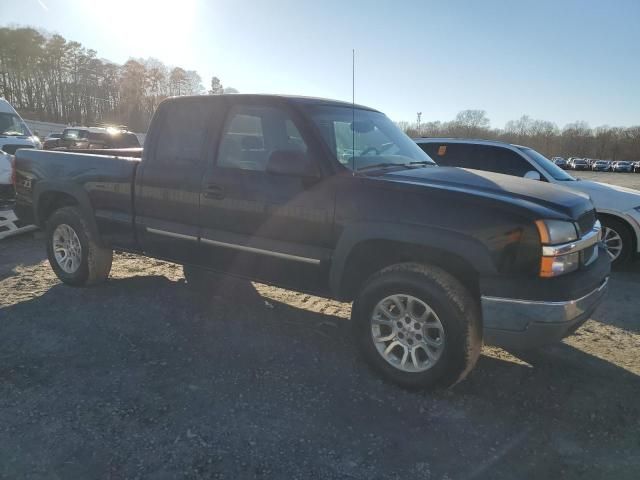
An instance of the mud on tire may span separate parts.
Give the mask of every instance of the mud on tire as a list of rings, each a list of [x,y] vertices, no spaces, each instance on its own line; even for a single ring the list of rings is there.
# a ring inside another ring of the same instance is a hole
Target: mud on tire
[[[60,280],[67,284],[75,286],[85,286],[94,285],[102,282],[108,278],[112,264],[113,251],[100,245],[85,218],[77,207],[69,206],[56,210],[47,221],[45,234],[46,248],[50,265]],[[76,268],[63,267],[64,263],[60,261],[61,255],[59,235],[60,230],[76,238],[79,242],[80,247],[76,249],[79,259],[78,264],[72,266]],[[54,240],[58,241],[58,248],[54,247]],[[57,240],[53,239],[56,234]]]
[[[371,367],[386,379],[403,387],[412,389],[429,388],[436,386],[451,386],[460,381],[473,369],[482,348],[482,330],[479,306],[470,293],[455,277],[438,267],[426,264],[402,263],[385,268],[369,278],[363,287],[354,303],[352,311],[352,323],[355,339],[365,359]],[[437,358],[433,361],[426,351],[409,366],[399,367],[404,359],[403,349],[418,351],[412,342],[426,341],[437,346],[438,338],[431,336],[430,330],[442,331],[442,341]],[[428,315],[419,311],[410,314],[417,318],[421,315],[427,319],[424,324],[405,318],[402,305],[402,298],[407,299],[406,311],[416,306],[432,310]],[[391,325],[385,332],[377,328],[378,318],[384,320],[393,318]],[[385,358],[384,352],[391,347],[391,341],[406,342],[393,348]],[[385,301],[391,297],[389,310],[381,316],[379,308],[387,309]],[[379,339],[389,339],[382,348]],[[397,359],[392,358],[397,347]]]

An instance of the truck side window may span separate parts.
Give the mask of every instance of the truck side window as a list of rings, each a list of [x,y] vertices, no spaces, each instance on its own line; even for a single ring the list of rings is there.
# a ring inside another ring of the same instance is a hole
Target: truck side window
[[[307,151],[307,147],[297,127],[288,114],[279,108],[267,106],[237,106],[230,111],[220,144],[217,162],[218,166],[246,170],[265,171],[271,153],[277,150],[290,150]]]
[[[206,103],[189,102],[175,103],[166,106],[163,122],[157,138],[155,160],[159,164],[170,164],[175,162],[188,163],[198,163],[200,160],[207,127],[209,110]]]

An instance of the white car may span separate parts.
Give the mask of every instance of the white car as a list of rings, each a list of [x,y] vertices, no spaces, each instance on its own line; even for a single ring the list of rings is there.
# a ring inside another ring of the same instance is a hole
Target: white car
[[[502,173],[557,184],[577,190],[589,195],[596,209],[598,217],[603,225],[603,237],[605,246],[614,266],[618,266],[630,260],[640,252],[640,191],[603,183],[576,179],[538,152],[530,148],[496,141],[438,138],[421,138],[414,141],[439,165],[469,168]]]
[[[20,148],[43,148],[40,140],[34,135],[14,108],[5,100],[0,97],[0,150],[10,154],[15,154],[15,151]]]
[[[12,181],[12,156],[0,150],[0,206],[13,200],[14,192]]]

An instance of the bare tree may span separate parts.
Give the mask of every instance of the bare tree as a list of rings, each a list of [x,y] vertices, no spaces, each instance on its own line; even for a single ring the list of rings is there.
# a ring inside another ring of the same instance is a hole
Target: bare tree
[[[209,94],[214,95],[216,95],[224,93],[224,89],[219,78],[215,76],[211,78]]]

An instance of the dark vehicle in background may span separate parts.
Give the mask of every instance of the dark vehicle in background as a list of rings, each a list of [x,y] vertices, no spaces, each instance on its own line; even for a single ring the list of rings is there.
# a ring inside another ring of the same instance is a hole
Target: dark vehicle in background
[[[573,160],[570,164],[571,169],[576,170],[587,170],[589,169],[589,165],[586,159],[575,158],[577,159],[573,159]]]
[[[61,138],[58,143],[58,148],[69,150],[104,149],[135,148],[140,147],[139,139],[135,134],[120,128],[98,127],[71,127],[64,130]]]
[[[50,133],[44,140],[43,145],[43,149],[48,150],[50,150],[56,148],[60,146],[59,142],[62,137],[63,133]]]
[[[589,195],[604,227],[604,242],[614,266],[620,266],[633,260],[640,252],[640,191],[611,186],[607,184],[585,180],[578,180],[532,148],[495,141],[468,139],[420,138],[414,141],[440,165],[453,166],[491,171],[546,182],[571,188]],[[576,163],[582,159],[573,159]]]
[[[609,161],[603,160],[597,160],[592,164],[591,169],[594,171],[609,171],[610,169],[610,165]]]
[[[615,172],[628,173],[633,172],[633,166],[632,162],[628,161],[617,161],[613,163],[611,167],[611,171]]]
[[[555,163],[553,164],[557,165],[560,168],[565,169],[565,170],[569,168],[568,163],[568,161],[561,157],[553,157],[555,158],[551,160]]]
[[[385,378],[406,387],[427,387],[458,382],[473,368],[484,342],[515,348],[533,347],[556,341],[573,332],[592,314],[607,288],[610,260],[600,245],[601,229],[588,196],[565,188],[493,173],[440,167],[380,111],[342,102],[302,97],[239,94],[172,98],[163,102],[154,114],[141,159],[68,152],[19,151],[16,158],[17,213],[43,226],[50,265],[64,283],[79,286],[101,283],[108,277],[114,248],[182,263],[187,283],[212,294],[218,278],[212,272],[228,274],[353,303],[352,324],[355,340],[368,363]]]

